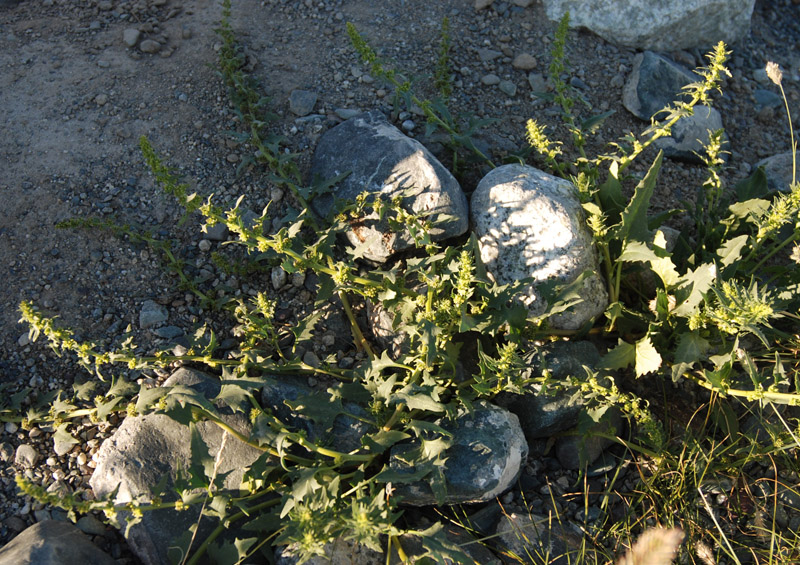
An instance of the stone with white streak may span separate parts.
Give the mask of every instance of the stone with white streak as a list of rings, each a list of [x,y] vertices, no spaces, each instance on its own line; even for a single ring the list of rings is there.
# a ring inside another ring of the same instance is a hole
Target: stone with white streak
[[[608,297],[590,232],[585,222],[576,187],[571,183],[529,166],[511,164],[495,168],[481,180],[471,198],[471,222],[479,243],[481,259],[499,284],[509,284],[529,277],[542,282],[556,278],[566,284],[574,281],[585,271],[592,272],[583,281],[580,293],[582,300],[564,312],[551,316],[548,322],[557,329],[578,329],[585,323],[603,312],[608,303]],[[535,285],[531,283],[521,294],[521,299],[533,316],[544,314],[546,306]]]
[[[331,179],[348,172],[348,176],[335,185],[332,193],[322,194],[313,199],[312,208],[320,215],[327,216],[334,207],[334,199],[353,201],[365,190],[371,200],[378,196],[388,201],[400,195],[404,209],[420,215],[433,224],[431,236],[436,242],[461,235],[468,229],[468,214],[466,198],[457,180],[421,143],[408,137],[388,122],[381,112],[373,111],[352,118],[327,131],[320,139],[314,154],[311,171],[312,178]],[[372,261],[383,262],[396,252],[412,247],[414,241],[409,231],[391,230],[386,217],[379,221],[376,213],[371,212],[352,222],[347,237],[353,246],[365,248],[363,256]]]
[[[547,18],[558,22],[567,10],[570,14],[570,26],[586,28],[609,42],[628,47],[661,51],[668,51],[711,46],[720,41],[730,44],[746,36],[749,30],[755,0],[543,0]]]

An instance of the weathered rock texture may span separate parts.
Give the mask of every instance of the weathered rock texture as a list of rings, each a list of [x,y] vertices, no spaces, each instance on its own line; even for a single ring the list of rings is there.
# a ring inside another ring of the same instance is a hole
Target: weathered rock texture
[[[452,434],[452,444],[447,450],[444,471],[446,495],[444,504],[474,503],[493,499],[511,487],[528,455],[528,447],[516,416],[504,409],[484,402],[476,402],[472,413],[468,414],[462,409],[454,421],[439,421],[438,425]],[[422,506],[436,503],[435,496],[427,481],[423,479],[412,483],[394,483],[397,494],[403,498],[403,503],[412,506]],[[415,442],[393,446],[391,452],[390,465],[393,470],[403,473],[413,473],[416,469],[403,461],[404,456],[420,446]]]
[[[75,565],[80,564],[103,565],[114,565],[118,562],[102,551],[74,525],[68,522],[51,520],[45,520],[29,527],[0,549],[0,565]]]
[[[631,72],[628,78],[623,91],[623,104],[627,110],[642,120],[649,121],[655,114],[685,95],[682,91],[683,87],[697,80],[697,76],[666,57],[649,51],[635,55]],[[660,119],[666,117],[666,113],[656,117]]]
[[[467,201],[461,187],[451,173],[419,142],[410,138],[388,122],[381,112],[373,111],[352,118],[326,132],[320,139],[314,154],[311,169],[312,177],[331,179],[349,171],[349,175],[335,186],[332,193],[318,196],[312,201],[312,207],[319,215],[326,216],[333,208],[334,198],[354,201],[358,195],[366,191],[372,199],[378,196],[388,200],[403,194],[403,205],[406,210],[422,215],[435,225],[430,235],[437,241],[461,235],[468,229]],[[370,242],[364,255],[367,259],[382,262],[394,253],[413,246],[413,238],[408,230],[396,232],[390,228],[386,219],[379,221],[375,213],[353,222],[347,237],[355,247]]]
[[[710,46],[722,40],[729,44],[747,36],[755,0],[543,0],[547,15],[552,20],[560,20],[565,12],[570,11],[570,26],[586,28],[612,43],[635,48],[667,51]]]
[[[543,393],[541,384],[530,384],[524,395],[501,393],[496,401],[517,415],[526,438],[529,443],[536,439],[549,437],[573,428],[583,407],[583,401],[580,396],[567,393],[552,395]],[[555,381],[563,380],[571,376],[585,376],[584,366],[594,368],[601,358],[595,346],[586,341],[569,342],[561,341],[542,349],[540,355],[526,356],[526,362],[531,372],[530,377],[540,377],[546,369]]]
[[[155,486],[164,475],[175,477],[178,468],[189,469],[191,455],[189,427],[178,423],[163,414],[148,414],[143,416],[128,417],[111,437],[104,441],[98,453],[98,461],[90,483],[97,498],[107,495],[119,486],[115,499],[118,504],[142,497],[148,498],[150,487]],[[170,563],[168,552],[174,541],[196,523],[199,515],[199,505],[182,512],[166,509],[146,512],[142,521],[129,529],[127,538],[131,549],[145,565],[166,565]],[[227,437],[221,455],[218,455],[223,444],[223,430],[211,422],[199,422],[197,428],[212,457],[219,457],[218,475],[230,472],[225,481],[226,488],[238,489],[245,469],[263,453],[231,437]],[[187,385],[200,391],[208,398],[214,398],[219,392],[219,382],[205,373],[188,369],[179,369],[165,382],[164,386]],[[223,416],[229,425],[244,433],[249,424],[243,415]],[[204,520],[197,538],[202,539],[212,524]]]
[[[565,283],[574,282],[585,270],[593,273],[583,281],[581,293],[582,301],[564,312],[550,317],[552,327],[563,329],[578,329],[589,320],[603,312],[608,302],[605,285],[599,273],[599,264],[575,186],[571,183],[532,167],[519,165],[504,165],[493,170],[480,181],[471,199],[471,221],[480,246],[481,260],[500,284],[507,284],[530,277],[543,282],[555,277]],[[533,315],[541,315],[545,310],[545,304],[534,285],[530,285],[523,293],[523,301]]]

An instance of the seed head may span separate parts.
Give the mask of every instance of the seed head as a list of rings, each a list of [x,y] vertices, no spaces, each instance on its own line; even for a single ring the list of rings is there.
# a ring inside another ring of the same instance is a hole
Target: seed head
[[[766,66],[766,71],[767,75],[772,82],[780,87],[782,80],[782,72],[778,64],[770,61]]]

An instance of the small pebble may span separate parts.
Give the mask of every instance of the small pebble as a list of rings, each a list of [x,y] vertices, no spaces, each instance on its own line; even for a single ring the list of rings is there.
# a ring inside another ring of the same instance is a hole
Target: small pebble
[[[274,267],[271,272],[271,282],[274,290],[278,290],[283,287],[286,283],[288,277],[286,272],[283,268],[279,267]]]
[[[531,55],[527,53],[521,53],[515,57],[512,63],[512,66],[517,69],[528,71],[533,69],[537,67],[537,62],[535,58]]]
[[[208,239],[203,239],[198,243],[198,247],[200,251],[204,252],[208,252],[211,248],[211,243]]]
[[[495,74],[487,74],[481,78],[481,82],[485,85],[490,86],[496,85],[500,83],[500,77]]]
[[[148,38],[140,43],[139,48],[143,53],[154,54],[158,53],[161,49],[161,45],[157,42]]]
[[[499,83],[499,89],[505,94],[511,97],[515,96],[517,89],[516,84],[508,80],[504,80]]]
[[[307,351],[303,357],[303,361],[305,364],[315,368],[319,367],[321,363],[319,357],[312,351]]]

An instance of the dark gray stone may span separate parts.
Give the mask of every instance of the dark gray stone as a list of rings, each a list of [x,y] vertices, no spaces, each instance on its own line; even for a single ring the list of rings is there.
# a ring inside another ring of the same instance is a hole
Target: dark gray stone
[[[468,413],[462,408],[454,420],[441,420],[436,423],[450,433],[452,443],[445,453],[446,460],[443,471],[446,494],[444,504],[474,503],[493,499],[508,489],[516,480],[528,454],[528,447],[516,416],[504,409],[481,401],[474,404],[472,413]],[[426,479],[408,483],[394,482],[396,494],[402,498],[402,503],[411,506],[422,506],[437,503],[432,490]],[[412,473],[417,469],[402,460],[404,455],[419,447],[416,441],[395,445],[391,450],[390,469],[402,473]]]
[[[143,304],[139,314],[139,322],[140,328],[145,329],[158,325],[164,322],[168,319],[168,314],[167,309],[152,300],[146,300]]]
[[[759,110],[765,108],[780,108],[784,106],[783,98],[777,93],[770,90],[756,89],[753,93],[756,109]]]
[[[203,230],[207,239],[213,241],[223,241],[227,239],[229,231],[226,225],[222,223],[218,223],[212,226],[203,225]]]
[[[314,154],[311,170],[311,175],[329,180],[343,173],[350,172],[348,176],[334,187],[332,194],[318,195],[312,202],[313,211],[326,217],[333,208],[334,198],[352,201],[362,192],[366,192],[373,198],[379,195],[388,201],[397,196],[403,196],[403,205],[406,210],[421,215],[434,224],[431,233],[432,239],[438,241],[461,235],[468,229],[468,213],[466,197],[452,174],[419,142],[406,136],[387,121],[380,112],[372,111],[348,120],[331,129],[321,137]],[[408,230],[396,232],[391,230],[386,219],[379,221],[377,215],[371,214],[351,223],[352,228],[346,236],[355,247],[371,241],[364,255],[367,259],[382,262],[395,252],[413,247],[414,241]]]
[[[479,183],[471,198],[470,220],[479,243],[481,259],[499,284],[510,284],[529,277],[541,282],[557,279],[565,284],[573,282],[585,271],[591,271],[591,275],[584,279],[580,293],[582,300],[565,311],[549,318],[550,325],[559,329],[578,329],[605,310],[608,300],[605,283],[600,275],[600,265],[594,248],[592,236],[586,223],[576,187],[571,183],[529,166],[510,164],[493,169]],[[531,284],[520,293],[521,300],[533,316],[543,315],[547,307],[535,284]]]
[[[174,479],[178,468],[188,469],[190,462],[190,430],[163,414],[148,414],[143,416],[127,417],[117,431],[100,446],[96,468],[89,482],[97,498],[110,494],[119,486],[115,501],[121,504],[141,497],[148,499],[151,487],[156,485],[163,476],[167,475]],[[197,522],[200,508],[196,505],[182,512],[165,509],[146,512],[142,521],[128,530],[127,539],[131,549],[145,565],[169,565],[168,549],[173,542]],[[219,462],[218,473],[223,474],[230,471],[224,482],[226,488],[235,490],[239,487],[245,468],[263,453],[228,436]],[[204,373],[182,367],[165,382],[164,386],[184,385],[194,388],[209,398],[216,396],[220,389],[219,381]],[[197,428],[212,457],[218,457],[224,434],[220,427],[210,422],[198,422]],[[222,415],[226,423],[243,433],[248,434],[250,424],[244,415]],[[214,525],[210,519],[204,518],[200,525],[199,539],[208,534]],[[169,499],[170,493],[163,497]]]
[[[646,51],[635,56],[632,69],[623,91],[623,104],[632,114],[643,120],[650,121],[652,116],[681,97],[681,91],[682,87],[698,80],[698,76],[687,70],[666,57],[650,51]]]
[[[353,402],[344,402],[342,408],[345,413],[336,416],[331,427],[327,428],[288,406],[284,401],[296,401],[314,393],[328,395],[323,391],[315,391],[301,382],[304,377],[275,375],[267,377],[262,392],[262,406],[270,409],[283,423],[306,432],[310,440],[327,445],[337,451],[348,452],[361,448],[361,437],[375,431],[372,426],[347,414],[364,417],[368,416],[365,409]]]
[[[767,157],[756,164],[756,167],[762,166],[766,175],[769,190],[777,190],[789,193],[792,180],[793,161],[791,151]],[[795,157],[800,160],[800,153]]]
[[[116,561],[110,556],[102,551],[74,525],[65,521],[46,520],[29,527],[0,549],[0,565],[72,565],[81,564],[104,565],[116,565]]]
[[[290,93],[289,100],[289,107],[291,112],[300,117],[306,116],[312,112],[317,100],[317,94],[314,92],[302,90],[295,90]]]
[[[704,106],[695,106],[693,115],[681,119],[671,128],[671,136],[657,139],[654,143],[655,147],[663,151],[665,156],[672,159],[686,162],[700,164],[704,161],[699,157],[705,155],[705,148],[710,138],[709,133],[723,128],[721,115],[716,109]],[[720,156],[725,162],[728,158],[729,144],[727,140],[727,135],[723,135],[723,152]]]
[[[609,42],[633,48],[668,51],[713,45],[722,40],[729,45],[746,36],[748,32],[755,0],[633,0],[542,0],[549,19],[559,21],[566,11],[570,11],[570,26],[587,28]]]
[[[577,528],[570,528],[568,523],[534,514],[522,514],[512,513],[503,515],[498,525],[496,543],[500,555],[504,563],[516,565],[520,563],[532,563],[538,565],[564,565],[576,563],[593,563],[590,550],[582,547],[582,540]],[[582,549],[589,553],[581,553]]]
[[[559,439],[556,445],[556,457],[563,468],[573,470],[582,468],[581,459],[582,454],[586,464],[590,465],[598,459],[606,448],[614,444],[612,440],[593,435],[593,432],[600,432],[617,436],[622,431],[623,423],[619,410],[612,407],[601,417],[600,421],[592,424],[585,435],[566,436]]]
[[[582,397],[576,393],[561,393],[553,395],[542,394],[542,388],[539,383],[530,384],[526,394],[520,395],[505,393],[498,395],[497,402],[506,407],[518,417],[523,431],[529,444],[536,439],[549,437],[574,427],[577,418],[583,407]],[[562,341],[542,348],[540,354],[529,354],[526,359],[532,377],[541,376],[544,369],[549,370],[553,379],[557,381],[572,376],[585,376],[585,367],[594,368],[601,358],[595,346],[587,341],[568,342]]]

